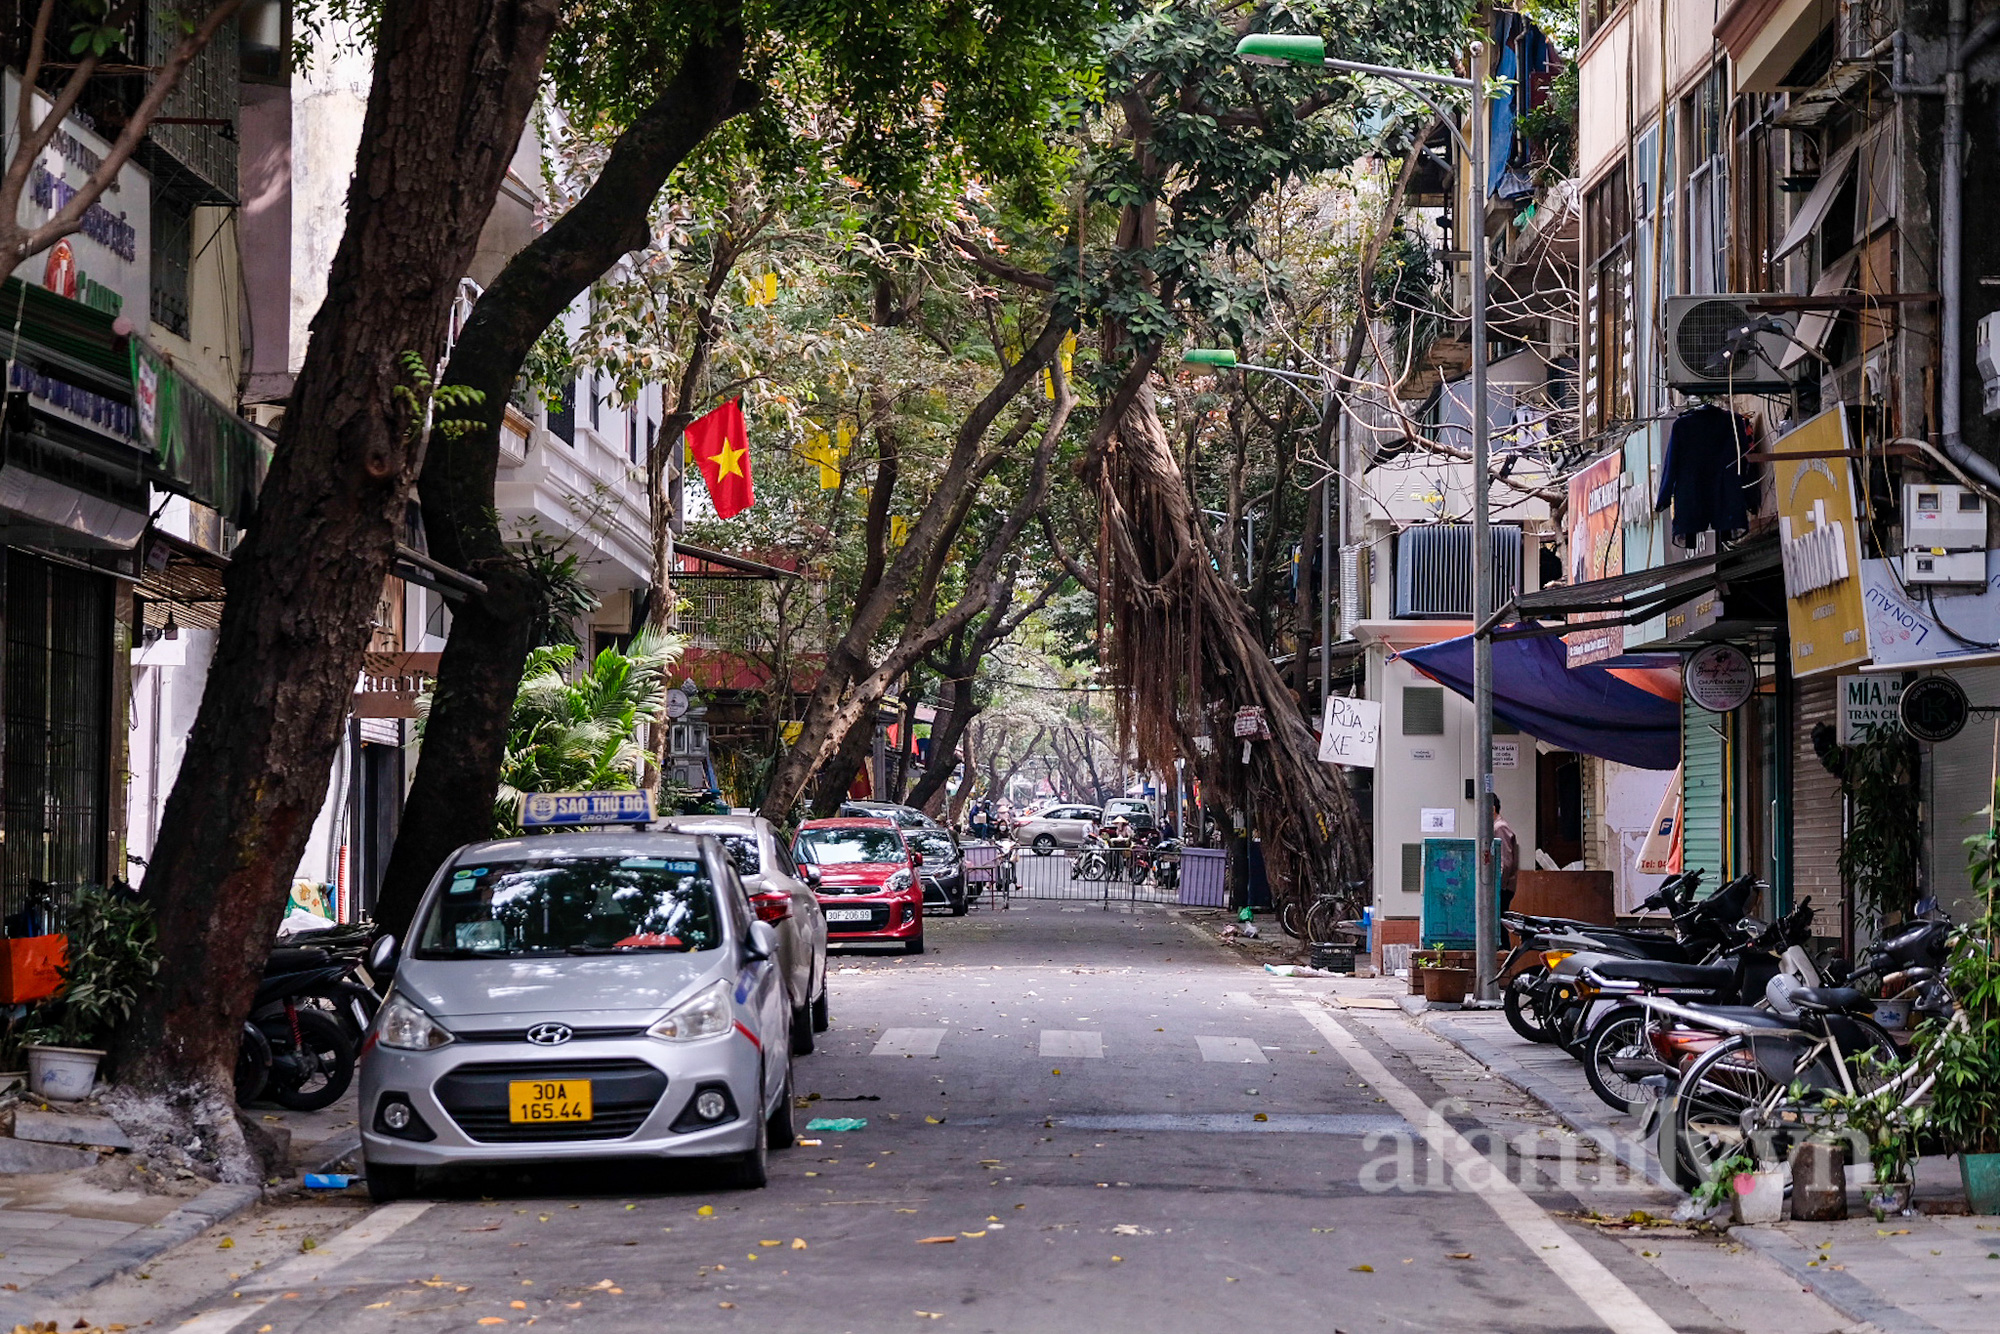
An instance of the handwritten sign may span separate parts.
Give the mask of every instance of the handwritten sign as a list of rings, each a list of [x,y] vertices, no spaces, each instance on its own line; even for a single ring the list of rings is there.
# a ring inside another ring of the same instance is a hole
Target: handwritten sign
[[[647,823],[654,819],[650,796],[646,791],[641,790],[579,793],[529,793],[523,798],[522,823],[524,827],[536,827]]]
[[[1381,705],[1376,701],[1331,696],[1326,700],[1318,759],[1324,762],[1369,768],[1375,767],[1379,735]]]

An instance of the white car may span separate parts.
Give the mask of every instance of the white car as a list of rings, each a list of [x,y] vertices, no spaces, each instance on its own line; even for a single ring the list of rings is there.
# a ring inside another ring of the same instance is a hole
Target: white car
[[[1102,813],[1099,808],[1085,805],[1061,804],[1025,818],[1014,826],[1013,838],[1016,843],[1027,847],[1038,855],[1050,855],[1059,847],[1076,848],[1099,828]]]

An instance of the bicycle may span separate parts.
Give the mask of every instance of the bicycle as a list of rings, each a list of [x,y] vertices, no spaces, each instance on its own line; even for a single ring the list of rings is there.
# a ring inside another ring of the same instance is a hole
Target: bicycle
[[[1360,896],[1367,883],[1364,878],[1347,881],[1341,891],[1321,891],[1310,904],[1302,904],[1296,899],[1288,899],[1280,908],[1278,918],[1281,929],[1290,937],[1307,939],[1311,943],[1339,943],[1343,937],[1352,938],[1358,925]]]

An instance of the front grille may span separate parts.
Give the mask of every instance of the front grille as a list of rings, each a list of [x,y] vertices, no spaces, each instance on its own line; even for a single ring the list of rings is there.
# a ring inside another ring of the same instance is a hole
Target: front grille
[[[829,935],[861,933],[882,930],[888,926],[890,915],[890,908],[886,906],[868,908],[869,916],[867,921],[831,921],[827,923]]]
[[[473,1063],[458,1067],[437,1081],[434,1091],[440,1103],[470,1139],[491,1143],[594,1141],[625,1138],[638,1130],[668,1088],[667,1076],[645,1062],[633,1059],[600,1059]],[[516,1123],[509,1121],[508,1084],[514,1080],[588,1079],[592,1081],[593,1120],[586,1123]]]
[[[454,1035],[461,1041],[479,1043],[526,1042],[527,1027],[504,1029],[474,1030],[454,1030]],[[641,1036],[646,1032],[645,1026],[628,1026],[577,1027],[572,1030],[572,1041],[623,1039]]]

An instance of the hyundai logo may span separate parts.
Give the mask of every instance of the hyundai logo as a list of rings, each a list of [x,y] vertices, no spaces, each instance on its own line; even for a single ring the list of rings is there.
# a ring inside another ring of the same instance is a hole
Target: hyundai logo
[[[567,1025],[560,1023],[542,1023],[527,1029],[526,1040],[533,1044],[547,1046],[559,1045],[568,1042],[573,1036],[573,1030]]]

